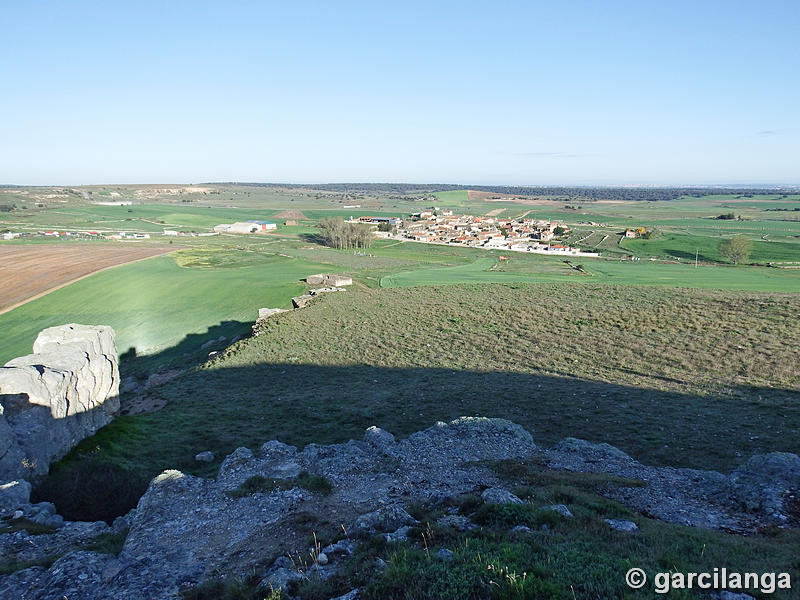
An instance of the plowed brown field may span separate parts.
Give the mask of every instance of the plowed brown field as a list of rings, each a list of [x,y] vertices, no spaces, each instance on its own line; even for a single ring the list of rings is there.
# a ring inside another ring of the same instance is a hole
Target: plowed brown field
[[[93,243],[87,244],[68,244],[16,245],[0,246],[0,314],[26,302],[93,273],[118,265],[166,253],[175,249],[167,247]]]

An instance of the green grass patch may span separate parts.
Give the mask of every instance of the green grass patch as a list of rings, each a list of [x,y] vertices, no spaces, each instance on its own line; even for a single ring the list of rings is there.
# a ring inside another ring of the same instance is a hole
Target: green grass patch
[[[0,353],[0,363],[31,352],[32,344],[38,332],[47,327],[70,322],[111,325],[115,330],[118,352],[123,353],[135,347],[138,354],[151,354],[164,349],[177,346],[189,336],[189,345],[195,350],[206,341],[222,334],[228,337],[248,331],[260,307],[289,307],[291,297],[306,289],[301,280],[307,275],[324,270],[323,266],[308,261],[281,257],[243,254],[245,258],[219,252],[225,261],[234,261],[239,268],[183,268],[170,256],[158,257],[98,273],[19,307],[0,316],[0,328],[4,333],[4,343]],[[209,252],[200,252],[199,256],[209,256]],[[180,352],[189,351],[185,343]],[[198,257],[197,251],[189,257]]]
[[[800,300],[794,295],[577,284],[513,284],[457,285],[419,288],[359,289],[323,297],[304,310],[284,313],[269,321],[264,334],[231,347],[224,358],[150,391],[168,400],[166,407],[154,413],[119,418],[79,445],[52,472],[99,460],[146,481],[168,467],[213,477],[221,459],[240,446],[255,448],[273,438],[302,447],[309,443],[337,443],[362,436],[365,428],[375,424],[401,436],[465,414],[507,418],[524,425],[542,445],[570,436],[611,443],[645,463],[730,470],[751,454],[772,451],[800,452],[800,376],[794,366],[800,339]],[[211,449],[219,459],[213,463],[196,463],[194,454]],[[544,479],[519,483],[530,486],[558,485]]]
[[[229,492],[229,495],[234,498],[239,498],[251,495],[257,493],[267,493],[278,490],[287,490],[297,487],[302,487],[314,493],[325,495],[329,494],[333,488],[329,480],[321,475],[312,475],[305,471],[300,473],[297,477],[285,479],[272,479],[257,475],[251,476],[246,480],[237,488]]]

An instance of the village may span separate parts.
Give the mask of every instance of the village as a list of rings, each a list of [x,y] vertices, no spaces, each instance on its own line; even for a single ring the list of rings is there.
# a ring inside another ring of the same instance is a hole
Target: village
[[[599,256],[598,252],[585,252],[558,242],[559,238],[566,236],[570,230],[567,226],[554,222],[524,218],[500,218],[489,216],[456,215],[451,211],[432,207],[427,210],[412,214],[409,219],[364,216],[350,219],[350,222],[366,223],[379,226],[375,233],[378,237],[444,245],[459,245],[478,248],[520,252],[591,257]]]

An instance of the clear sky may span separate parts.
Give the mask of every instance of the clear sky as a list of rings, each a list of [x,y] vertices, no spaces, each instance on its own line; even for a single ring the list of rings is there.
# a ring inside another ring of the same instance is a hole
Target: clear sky
[[[763,1],[499,2],[295,2],[179,1],[83,2],[2,0],[0,10],[0,182],[21,184],[180,183],[219,181],[304,182],[431,182],[475,184],[655,184],[800,183],[800,1]]]

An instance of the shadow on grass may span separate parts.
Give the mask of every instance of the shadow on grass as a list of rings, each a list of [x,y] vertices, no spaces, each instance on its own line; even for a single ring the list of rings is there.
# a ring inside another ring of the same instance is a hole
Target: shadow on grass
[[[698,253],[696,256],[695,253],[675,249],[666,248],[662,251],[669,256],[683,260],[690,261],[694,261],[696,259],[705,263],[726,264],[721,262],[716,258],[709,257],[703,253]]]
[[[427,368],[383,368],[363,365],[339,366],[281,363],[244,367],[204,366],[154,389],[169,402],[165,408],[148,414],[121,417],[78,445],[67,458],[51,467],[51,481],[56,474],[64,481],[59,486],[39,487],[37,500],[53,500],[62,512],[66,502],[83,503],[80,518],[112,518],[114,514],[92,514],[91,505],[104,505],[104,494],[114,501],[114,512],[122,514],[134,506],[143,483],[168,467],[203,476],[213,476],[223,458],[239,446],[255,448],[272,438],[301,447],[309,443],[335,443],[360,438],[367,427],[375,424],[400,436],[461,416],[504,417],[525,426],[539,445],[549,445],[568,435],[613,444],[645,463],[729,470],[753,454],[770,451],[800,451],[800,395],[791,390],[743,388],[728,396],[700,396],[585,380],[571,377],[499,371],[485,372]],[[212,450],[217,458],[211,464],[195,462],[195,453]],[[119,481],[120,469],[130,475],[131,486]],[[102,465],[109,466],[110,478],[105,486]],[[90,503],[80,495],[93,489]],[[101,482],[88,482],[94,472]],[[64,517],[79,518],[67,511]]]
[[[233,320],[229,320],[210,327],[204,333],[192,333],[187,335],[176,345],[154,354],[140,355],[134,346],[120,356],[119,366],[122,377],[134,377],[143,381],[149,375],[156,372],[173,368],[184,368],[198,366],[206,361],[210,352],[221,350],[230,345],[234,340],[247,337],[251,334],[252,322],[245,322]]]

